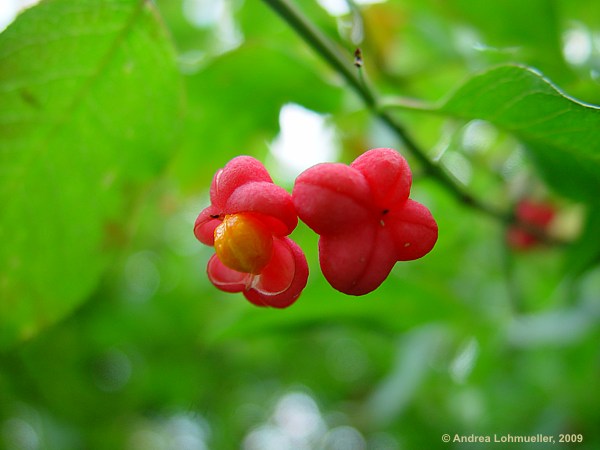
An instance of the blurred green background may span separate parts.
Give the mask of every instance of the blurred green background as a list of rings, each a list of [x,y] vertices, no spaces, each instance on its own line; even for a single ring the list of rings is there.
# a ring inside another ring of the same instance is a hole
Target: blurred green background
[[[559,108],[542,97],[527,113],[558,121],[533,143],[493,122],[498,104],[478,117],[459,118],[404,110],[394,113],[431,159],[444,167],[470,194],[506,211],[523,195],[552,202],[559,212],[551,232],[567,244],[547,245],[522,253],[506,247],[504,223],[465,205],[425,172],[394,133],[377,120],[344,81],[264,2],[248,0],[46,0],[20,14],[0,35],[0,445],[8,449],[119,449],[372,450],[489,448],[489,444],[442,442],[441,435],[572,435],[583,443],[557,443],[550,448],[600,449],[600,184],[599,111],[588,107],[574,123],[562,118],[566,110],[582,107],[574,102]],[[213,173],[235,155],[248,154],[263,160],[276,182],[291,190],[295,176],[317,161],[350,161],[371,147],[394,147],[410,161],[415,176],[412,197],[428,206],[439,224],[440,238],[434,250],[422,260],[398,264],[379,290],[363,297],[348,297],[330,288],[318,269],[317,236],[301,223],[291,236],[304,248],[312,272],[298,303],[285,310],[257,309],[238,295],[221,293],[208,282],[204,268],[213,250],[195,241],[192,230],[196,215],[208,204],[208,189]],[[505,62],[533,66],[568,94],[584,102],[600,104],[600,3],[586,0],[542,0],[483,2],[476,0],[395,0],[362,2],[306,1],[295,3],[352,64],[355,47],[362,47],[365,78],[383,96],[402,96],[435,102],[454,90],[473,74]],[[6,2],[1,17],[7,25],[19,2]],[[494,444],[500,448],[548,448],[543,444]]]

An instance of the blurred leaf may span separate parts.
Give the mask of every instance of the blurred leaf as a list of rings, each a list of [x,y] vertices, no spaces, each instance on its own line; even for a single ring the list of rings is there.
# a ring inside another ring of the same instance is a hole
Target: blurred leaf
[[[156,4],[162,18],[169,26],[169,30],[180,54],[184,54],[188,52],[201,52],[198,56],[202,55],[215,46],[219,44],[219,40],[215,38],[214,28],[209,26],[199,26],[192,23],[189,10],[194,6],[194,2],[182,2],[181,0],[156,0]],[[182,4],[187,3],[187,5]]]
[[[595,208],[590,211],[586,220],[585,227],[581,235],[577,240],[565,253],[565,273],[577,277],[596,264],[600,261],[600,209]]]
[[[302,41],[298,39],[294,31],[268,6],[266,2],[261,1],[259,2],[244,2],[243,6],[237,13],[238,18],[241,29],[246,38],[251,41],[257,39],[263,42],[275,42],[290,49],[296,46],[302,47],[305,45]],[[310,1],[312,2],[298,2],[297,5],[308,18],[322,31],[334,39],[338,36],[338,28],[336,22],[319,3]]]
[[[449,317],[453,317],[460,321],[470,322],[473,318],[459,300],[445,292],[441,292],[434,286],[425,287],[416,282],[411,282],[405,279],[400,280],[391,275],[389,279],[375,291],[362,297],[352,297],[338,292],[330,287],[319,272],[318,268],[314,267],[311,274],[312,279],[299,300],[290,309],[289,315],[278,310],[268,309],[246,308],[237,315],[226,317],[206,330],[208,340],[234,339],[241,337],[253,337],[275,333],[287,333],[313,329],[326,328],[337,325],[350,325],[391,336],[417,325]]]
[[[508,65],[498,67],[474,76],[437,106],[418,107],[419,109],[469,119],[483,119],[516,135],[526,146],[529,155],[549,185],[563,195],[597,204],[600,190],[600,108],[582,103],[564,94],[538,73],[526,67]]]
[[[0,348],[30,336],[68,313],[90,293],[110,258],[110,252],[126,235],[124,215],[131,207],[127,200],[138,193],[142,183],[158,172],[166,163],[181,106],[181,86],[174,62],[174,52],[150,2],[129,0],[81,1],[54,0],[45,2],[25,12],[0,37],[0,137],[0,203],[0,275]]]
[[[559,18],[554,1],[542,0],[529,0],[525,2],[518,0],[504,0],[500,2],[482,2],[478,0],[454,0],[447,2],[436,2],[442,9],[455,18],[459,18],[476,28],[483,38],[484,42],[479,44],[491,47],[501,52],[505,51],[512,60],[516,57],[524,63],[532,65],[549,74],[554,78],[558,77],[565,78],[568,74],[562,54]]]
[[[583,308],[564,308],[555,310],[550,310],[539,313],[519,316],[509,323],[506,330],[508,343],[517,347],[556,346],[562,346],[575,345],[591,335],[598,323],[598,318]]]
[[[341,102],[342,90],[324,81],[315,69],[302,59],[277,47],[253,43],[249,43],[242,47],[218,57],[200,71],[188,78],[189,106],[189,118],[187,124],[187,140],[175,170],[180,180],[206,184],[206,189],[215,170],[235,156],[242,154],[257,154],[257,149],[266,149],[265,143],[274,137],[278,129],[279,111],[284,104],[294,102],[318,112],[334,110]]]
[[[452,336],[450,329],[438,324],[428,324],[417,328],[403,335],[397,346],[396,355],[393,368],[387,376],[379,383],[365,403],[366,415],[371,422],[380,426],[387,425],[402,415],[414,397],[418,395],[421,388],[430,371],[432,371],[432,360],[444,348],[444,344],[451,340]]]

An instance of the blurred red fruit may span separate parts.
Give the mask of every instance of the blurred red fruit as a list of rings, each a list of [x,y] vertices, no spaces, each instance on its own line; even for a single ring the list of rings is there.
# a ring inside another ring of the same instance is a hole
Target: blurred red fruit
[[[518,220],[537,230],[541,233],[545,233],[548,229],[555,216],[556,212],[554,206],[546,202],[536,201],[528,199],[522,199],[517,205],[515,211],[515,215]],[[540,244],[540,239],[532,232],[516,225],[514,225],[508,228],[506,240],[512,248],[519,250],[528,250]]]

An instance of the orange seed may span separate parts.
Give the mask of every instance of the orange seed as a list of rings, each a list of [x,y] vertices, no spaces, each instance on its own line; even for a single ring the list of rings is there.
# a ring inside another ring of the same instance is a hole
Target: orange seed
[[[273,237],[271,232],[265,224],[253,215],[246,213],[237,213],[239,214],[226,215],[222,223],[214,231],[214,245],[217,256],[224,265],[236,271],[245,273],[260,274],[271,259],[273,248]]]

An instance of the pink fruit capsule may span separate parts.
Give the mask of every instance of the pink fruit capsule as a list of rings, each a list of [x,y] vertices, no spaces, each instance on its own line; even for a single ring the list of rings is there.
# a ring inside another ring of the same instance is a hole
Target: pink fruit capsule
[[[249,301],[256,305],[284,308],[295,302],[307,283],[308,269],[306,259],[301,249],[287,236],[295,229],[298,220],[291,196],[282,188],[274,184],[264,166],[256,159],[246,156],[235,158],[215,174],[210,190],[211,204],[201,212],[195,222],[194,233],[198,240],[207,245],[214,246],[216,254],[208,261],[207,271],[210,281],[218,288],[226,292],[242,292]]]
[[[337,163],[323,163],[308,169],[297,178],[292,195],[298,216],[312,229],[319,234],[319,260],[324,276],[335,289],[350,295],[363,295],[376,289],[386,279],[396,262],[418,259],[431,251],[437,241],[438,227],[428,208],[409,198],[412,176],[407,162],[398,152],[384,147],[365,152],[349,166]]]

